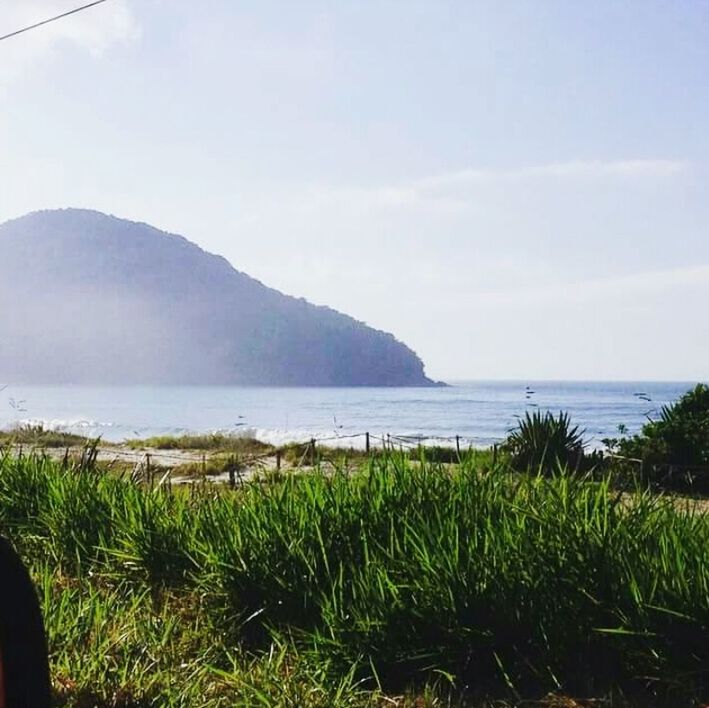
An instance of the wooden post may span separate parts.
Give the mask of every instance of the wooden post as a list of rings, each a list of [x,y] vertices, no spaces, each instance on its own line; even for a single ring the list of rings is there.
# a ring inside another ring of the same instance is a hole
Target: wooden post
[[[315,466],[316,464],[316,443],[315,439],[311,439],[310,444],[311,462],[311,466]]]
[[[235,471],[233,467],[230,467],[228,474],[229,474],[229,481],[230,487],[231,489],[235,489],[236,485],[236,478]]]
[[[365,432],[365,446],[366,454],[369,455],[370,451],[370,436],[369,432]]]
[[[461,450],[460,452],[460,436],[458,435],[456,435],[456,445],[457,455],[460,461]]]
[[[152,489],[153,486],[153,482],[151,469],[150,458],[150,454],[146,453],[145,457],[146,471],[146,480],[149,484]]]
[[[391,444],[390,435],[391,434],[387,433],[386,447],[390,450],[391,450]]]
[[[496,465],[497,461],[497,444],[494,444],[493,447],[493,466]]]
[[[281,471],[281,453],[282,455],[280,448],[276,450],[276,467],[277,471]]]

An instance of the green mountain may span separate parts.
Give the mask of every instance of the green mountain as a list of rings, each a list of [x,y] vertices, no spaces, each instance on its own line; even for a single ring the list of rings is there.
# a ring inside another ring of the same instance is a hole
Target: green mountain
[[[206,252],[184,238],[149,226],[86,210],[68,209],[33,213],[0,225],[0,380],[21,383],[143,384],[215,384],[296,386],[424,386],[437,385],[425,376],[422,362],[414,352],[390,334],[372,328],[341,313],[283,294],[236,270],[223,258]]]

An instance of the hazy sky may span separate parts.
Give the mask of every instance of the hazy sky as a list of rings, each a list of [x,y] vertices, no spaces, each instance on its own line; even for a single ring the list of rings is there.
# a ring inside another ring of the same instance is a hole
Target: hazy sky
[[[288,2],[221,0],[111,0],[96,8],[0,44],[0,221],[40,208],[78,206],[94,208],[177,232],[230,260],[234,266],[287,293],[332,306],[400,337],[421,355],[431,376],[441,378],[709,379],[709,1],[475,0]],[[0,34],[81,4],[80,0],[6,0],[0,3]]]

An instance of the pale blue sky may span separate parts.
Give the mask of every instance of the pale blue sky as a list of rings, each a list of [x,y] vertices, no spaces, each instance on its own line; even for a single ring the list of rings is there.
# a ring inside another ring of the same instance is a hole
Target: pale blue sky
[[[336,308],[401,337],[423,357],[429,374],[438,378],[708,379],[709,375],[709,1],[554,1],[240,2],[233,0],[111,0],[91,10],[0,44],[0,221],[39,208],[69,206],[91,207],[181,233],[273,287]],[[79,4],[76,0],[7,0],[0,4],[0,34]]]

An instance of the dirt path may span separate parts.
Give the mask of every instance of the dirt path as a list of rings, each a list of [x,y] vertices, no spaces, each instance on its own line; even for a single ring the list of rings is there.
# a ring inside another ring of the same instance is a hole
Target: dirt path
[[[184,450],[158,450],[150,448],[136,449],[120,445],[101,445],[97,451],[97,459],[102,462],[123,462],[127,464],[140,464],[149,459],[151,464],[161,467],[172,467],[193,462],[197,463],[203,460],[204,454],[198,451]],[[80,457],[84,451],[84,447],[56,448],[50,448],[26,445],[13,447],[15,454],[25,454],[32,452],[45,455],[54,459],[62,459],[68,454],[73,457]]]
[[[199,477],[180,474],[180,468],[186,465],[204,465],[208,470],[210,460],[224,457],[225,453],[220,451],[207,451],[174,449],[136,448],[118,444],[105,444],[98,447],[96,455],[97,461],[120,468],[130,467],[148,469],[158,469],[163,473],[173,469],[176,473],[172,478],[173,483],[192,483]],[[24,445],[13,448],[15,455],[37,453],[60,461],[68,455],[73,458],[79,459],[85,451],[84,447],[48,448],[37,446]],[[237,481],[247,481],[262,472],[278,468],[275,454],[250,461],[246,458],[244,467],[236,476]],[[215,474],[205,474],[208,481],[228,483],[232,481],[229,472]],[[283,470],[288,467],[284,463]]]

